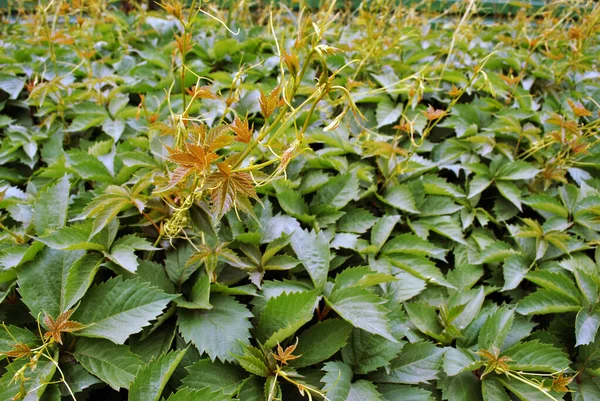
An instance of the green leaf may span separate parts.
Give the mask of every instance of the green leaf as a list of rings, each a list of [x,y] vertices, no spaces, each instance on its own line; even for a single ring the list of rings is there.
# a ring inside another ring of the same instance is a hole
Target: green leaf
[[[261,377],[268,377],[272,374],[268,366],[268,362],[265,356],[262,351],[254,347],[250,346],[245,346],[243,355],[235,355],[235,359],[240,365],[243,369],[252,374]]]
[[[351,384],[349,393],[348,397],[346,401],[361,401],[365,400],[374,401],[384,401],[384,400],[377,390],[374,384],[368,381],[364,380],[360,380]]]
[[[371,232],[371,242],[376,248],[378,252],[385,243],[389,237],[392,231],[395,226],[400,220],[400,216],[395,215],[393,216],[387,215],[383,215],[375,224]]]
[[[562,351],[549,344],[541,343],[537,340],[523,342],[518,344],[503,352],[502,355],[512,359],[507,363],[511,369],[529,372],[543,372],[552,373],[565,370],[569,368],[570,362],[567,355]]]
[[[435,217],[430,217],[418,220],[417,223],[425,224],[429,230],[433,231],[438,234],[447,238],[467,246],[467,243],[464,239],[462,229],[457,219],[450,216],[437,216]]]
[[[500,350],[506,338],[511,330],[514,319],[514,311],[505,306],[502,306],[495,311],[486,319],[479,332],[478,343],[478,349],[489,350],[495,347]]]
[[[406,344],[398,358],[394,359],[389,367],[389,374],[381,370],[377,373],[373,375],[373,380],[382,383],[389,383],[410,384],[427,383],[428,381],[437,379],[439,370],[441,366],[444,349],[436,347],[434,344],[426,342],[418,342]]]
[[[263,266],[263,270],[289,270],[295,267],[301,263],[294,257],[287,255],[275,255],[266,262]]]
[[[381,219],[377,218],[366,209],[357,208],[355,209],[351,209],[337,222],[339,231],[361,234],[364,233]]]
[[[168,294],[138,279],[124,280],[120,277],[115,277],[97,286],[92,287],[84,297],[79,307],[73,316],[73,320],[89,326],[76,334],[82,336],[96,338],[106,338],[117,344],[123,344],[131,334],[139,332],[161,313],[166,306],[176,295]]]
[[[35,369],[25,368],[23,372],[25,381],[15,380],[15,374],[30,360],[26,358],[16,360],[5,367],[5,372],[0,381],[0,399],[5,400],[23,399],[23,401],[35,401],[40,400],[53,376],[56,371],[56,366],[58,358],[58,351],[53,359],[45,358],[40,358]],[[23,389],[25,394],[18,398],[14,398]]]
[[[10,99],[16,100],[22,91],[25,85],[25,79],[15,76],[7,74],[0,72],[0,89],[7,93],[8,93]]]
[[[38,336],[27,329],[16,326],[7,325],[0,328],[0,359],[4,359],[6,357],[5,353],[12,351],[16,345],[24,344],[32,348],[34,348],[42,343]]]
[[[575,328],[576,340],[576,346],[589,344],[593,342],[600,326],[600,312],[597,307],[592,308],[583,306],[576,316]]]
[[[501,291],[506,291],[515,289],[522,281],[529,270],[529,265],[526,260],[522,255],[516,254],[509,257],[505,259],[503,266],[504,285]]]
[[[572,282],[570,278],[567,274],[542,270],[539,270],[530,272],[526,275],[526,279],[540,286],[550,290],[555,291],[563,295],[571,298],[574,302],[579,303],[578,290],[576,286]]]
[[[551,399],[546,393],[542,392],[539,388],[534,387],[516,380],[500,377],[499,379],[502,384],[508,389],[517,397],[522,401],[547,401]],[[564,393],[559,393],[552,391],[548,392],[548,394],[553,397],[552,399],[557,400],[563,399]]]
[[[267,401],[265,394],[265,381],[259,377],[256,376],[252,376],[245,381],[241,387],[238,395],[239,401]]]
[[[94,217],[90,238],[97,234],[123,210],[135,205],[140,211],[143,210],[143,203],[133,196],[130,190],[126,187],[119,187],[111,185],[107,187],[103,193],[97,197],[85,207],[83,211],[76,219],[79,220],[87,218]]]
[[[394,266],[406,271],[411,274],[425,281],[450,288],[454,288],[445,278],[439,268],[435,264],[425,257],[413,256],[406,256],[402,257],[386,257],[387,260]]]
[[[130,339],[129,343],[131,351],[136,354],[146,363],[156,359],[171,349],[176,334],[175,325],[169,322],[168,324],[163,324],[159,327],[154,329],[149,333],[143,333]]]
[[[454,348],[449,346],[444,354],[443,367],[444,372],[449,376],[455,376],[465,372],[470,372],[475,370],[482,366],[483,362],[471,351],[458,347]]]
[[[352,326],[343,320],[336,318],[319,322],[307,329],[298,336],[298,344],[294,354],[300,356],[299,358],[291,361],[290,365],[296,367],[305,367],[317,364],[329,358],[345,346],[352,330]]]
[[[484,401],[511,401],[511,399],[506,392],[501,382],[495,377],[487,377],[482,382],[482,388],[481,390]]]
[[[293,233],[291,240],[292,248],[310,276],[316,289],[322,288],[326,282],[329,270],[330,256],[329,241],[322,231],[318,233],[300,230]]]
[[[178,286],[180,286],[201,266],[197,263],[191,264],[186,263],[195,252],[194,248],[186,241],[178,245],[172,250],[166,253],[165,264],[165,268],[168,275],[172,282]]]
[[[120,119],[113,120],[107,117],[102,123],[102,130],[108,135],[113,138],[116,143],[120,138],[124,131],[126,126],[124,121]]]
[[[92,386],[99,384],[103,384],[102,380],[89,373],[82,365],[74,362],[66,365],[64,362],[61,368],[65,377],[65,380],[71,389],[73,393],[78,393]],[[58,391],[57,401],[60,401],[60,389]]]
[[[389,100],[385,99],[377,104],[376,113],[377,128],[395,123],[400,117],[402,113],[403,107],[402,103],[396,104]]]
[[[575,392],[573,395],[573,401],[595,401],[600,399],[600,378],[594,377],[585,376],[578,380],[577,380],[571,388],[575,387]]]
[[[437,339],[443,330],[443,328],[438,318],[437,312],[436,308],[424,302],[413,302],[411,303],[405,303],[404,306],[409,316],[411,321],[416,327],[420,331],[425,334]]]
[[[234,401],[231,397],[220,392],[212,392],[209,388],[205,388],[200,390],[194,389],[183,388],[178,391],[170,396],[166,401]]]
[[[400,184],[390,189],[386,190],[381,200],[387,204],[408,213],[418,214],[419,210],[417,209],[414,197],[412,192],[408,185]]]
[[[517,160],[502,164],[496,174],[496,178],[502,180],[519,180],[521,179],[526,180],[534,178],[540,170],[528,163],[520,160]]]
[[[459,187],[453,184],[447,182],[444,178],[434,175],[426,175],[422,177],[423,188],[426,194],[431,195],[449,196],[458,199],[465,197],[464,191]]]
[[[165,269],[162,264],[146,260],[140,260],[140,262],[136,275],[141,280],[161,289],[162,290],[167,293],[175,293],[175,288],[173,284],[167,276]]]
[[[212,310],[179,310],[178,323],[180,331],[186,341],[191,341],[201,353],[207,353],[212,360],[230,361],[234,360],[233,354],[242,354],[242,344],[248,345],[250,336],[249,330],[252,326],[248,320],[252,315],[245,306],[229,296],[219,294],[211,297]]]
[[[42,189],[37,196],[34,205],[34,210],[33,223],[37,234],[42,235],[50,230],[63,227],[66,221],[69,201],[69,197],[70,185],[68,177],[65,175],[55,184]]]
[[[87,371],[96,376],[106,383],[115,390],[122,388],[128,389],[133,381],[139,368],[143,364],[139,357],[130,351],[129,347],[122,345],[118,345],[106,340],[80,338],[77,342],[73,354],[77,360]]]
[[[182,381],[183,385],[193,389],[199,389],[208,388],[212,391],[221,391],[227,395],[231,395],[237,392],[237,390],[242,384],[247,375],[244,371],[235,365],[222,363],[218,361],[212,361],[208,359],[201,359],[192,365],[185,368],[189,373]]]
[[[78,175],[83,179],[108,183],[112,183],[114,180],[110,172],[100,159],[79,149],[70,150],[66,155],[68,163],[74,173]]]
[[[490,176],[483,174],[476,174],[469,183],[469,188],[468,199],[471,199],[483,192],[486,188],[490,186],[492,182],[492,178]]]
[[[62,227],[43,237],[36,238],[36,240],[54,249],[65,250],[89,250],[104,251],[105,249],[103,245],[95,242],[88,242],[91,226],[85,224]]]
[[[19,271],[18,276],[19,291],[24,302],[28,307],[32,315],[36,318],[41,314],[40,319],[44,317],[44,312],[55,318],[60,314],[72,308],[83,296],[92,282],[92,281],[103,259],[98,255],[86,255],[81,251],[62,251],[46,248],[36,256],[34,260],[28,263]]]
[[[447,250],[435,246],[435,245],[412,234],[401,234],[386,243],[381,250],[381,254],[388,256],[405,255],[425,256],[444,261]]]
[[[276,297],[269,299],[259,318],[257,328],[257,332],[265,347],[266,348],[271,348],[295,333],[302,326],[312,319],[314,310],[317,304],[318,297],[316,291],[300,292],[284,293]]]
[[[139,370],[129,390],[128,401],[159,401],[163,390],[175,369],[180,362],[187,350],[183,350],[170,352],[149,363]]]
[[[135,251],[133,248],[126,246],[115,246],[110,253],[106,253],[106,257],[113,262],[118,265],[122,267],[126,270],[132,273],[136,272],[138,265],[137,257],[134,252]]]
[[[521,199],[521,192],[516,185],[511,182],[505,181],[497,181],[496,186],[503,197],[510,201],[513,204],[522,212]]]
[[[12,246],[0,250],[0,266],[4,269],[6,274],[11,276],[5,280],[13,280],[16,276],[16,272],[13,270],[10,274],[7,272],[13,268],[32,260],[36,256],[38,252],[44,248],[43,243],[35,242],[30,245],[16,246]]]
[[[481,386],[477,377],[470,372],[464,372],[454,376],[450,376],[440,380],[438,387],[442,389],[443,399],[451,401],[482,401],[481,392]]]
[[[105,115],[95,114],[80,114],[75,117],[67,129],[67,132],[81,132],[94,127],[102,125],[105,119]]]
[[[291,240],[291,236],[283,234],[281,236],[268,244],[261,258],[261,264],[264,265],[278,252],[289,244]]]
[[[343,361],[351,366],[354,372],[358,374],[365,374],[387,366],[391,360],[395,358],[400,353],[406,342],[403,341],[395,342],[390,341],[378,335],[372,334],[360,329],[353,329],[348,343],[342,350]]]
[[[355,174],[348,173],[348,174],[339,175],[332,178],[322,187],[317,191],[310,206],[315,210],[325,207],[330,207],[338,210],[342,208],[358,196],[359,188],[359,181]]]
[[[323,390],[330,401],[347,401],[351,386],[352,377],[353,377],[352,371],[348,365],[338,361],[330,362],[325,364],[322,370],[326,373],[320,381],[325,384]]]
[[[407,385],[393,384],[380,384],[376,387],[385,401],[433,401],[431,392],[417,387]]]
[[[281,191],[277,193],[277,198],[280,205],[283,210],[288,214],[297,218],[301,220],[310,216],[310,211],[302,196],[298,191],[290,189],[286,189],[288,190]]]
[[[14,122],[15,120],[5,115],[0,115],[0,128],[4,128],[8,126]]]
[[[191,293],[188,300],[183,300],[180,298],[176,300],[178,307],[189,309],[210,309],[213,307],[210,303],[210,278],[205,274],[199,276],[192,288]]]
[[[356,327],[371,333],[379,335],[393,342],[398,342],[390,331],[388,318],[386,316],[388,310],[382,306],[384,300],[366,289],[357,287],[351,287],[338,290],[333,292],[327,301],[331,308],[337,312],[341,317]]]
[[[61,393],[61,387],[58,386],[60,385],[53,383],[51,383],[47,385],[45,390],[43,394],[40,399],[40,401],[61,401],[62,394]],[[75,392],[74,389],[73,392]]]
[[[554,216],[560,216],[558,217],[568,218],[569,212],[559,201],[549,195],[545,194],[535,194],[530,196],[523,200],[523,203],[531,207],[535,211],[539,213],[543,216],[547,218]]]
[[[529,295],[520,301],[517,307],[517,312],[524,315],[537,314],[561,313],[568,312],[577,312],[581,307],[581,303],[577,302],[571,297],[563,294],[559,292],[548,289],[538,289],[537,291]]]
[[[451,198],[443,196],[427,196],[422,204],[419,205],[421,212],[421,216],[433,216],[452,215],[464,209],[464,206],[458,204],[454,202]]]
[[[335,285],[332,291],[348,287],[358,286],[361,287],[368,287],[387,282],[394,281],[397,279],[391,275],[377,272],[372,270],[366,266],[361,266],[359,267],[353,267],[347,268],[335,277]]]
[[[474,260],[469,259],[469,263],[476,264],[495,263],[499,263],[505,261],[509,257],[515,254],[514,247],[502,241],[496,241],[487,246],[479,253],[478,257]]]

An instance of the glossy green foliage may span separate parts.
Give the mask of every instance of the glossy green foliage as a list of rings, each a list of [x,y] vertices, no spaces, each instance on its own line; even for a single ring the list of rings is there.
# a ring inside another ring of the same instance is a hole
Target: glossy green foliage
[[[230,9],[193,8],[168,0],[158,10],[120,9],[102,2],[42,2],[34,11],[0,15],[0,315],[0,400],[55,401],[77,400],[154,401],[421,401],[600,400],[600,69],[600,5],[583,2],[520,10],[512,17],[486,24],[477,13],[478,2],[459,2],[444,15],[422,7],[417,11],[380,1],[340,15],[327,7],[303,14],[285,7],[268,9],[232,1]]]

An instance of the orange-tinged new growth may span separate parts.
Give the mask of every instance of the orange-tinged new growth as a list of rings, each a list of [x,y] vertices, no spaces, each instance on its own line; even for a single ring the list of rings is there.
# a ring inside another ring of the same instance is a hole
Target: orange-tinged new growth
[[[28,357],[30,356],[32,351],[28,345],[23,343],[18,343],[13,346],[13,349],[7,352],[3,353],[6,356],[12,358],[19,358]]]
[[[513,71],[511,68],[508,74],[509,75],[499,74],[499,76],[507,85],[512,86],[518,83],[521,79],[521,78],[518,74],[516,77],[513,75]]]
[[[288,346],[284,351],[280,344],[277,345],[277,353],[272,355],[276,360],[282,363],[282,365],[287,365],[288,361],[297,359],[302,355],[293,355],[298,343],[298,338],[295,344]]]
[[[170,176],[169,188],[174,186],[184,179],[193,172],[201,173],[214,161],[220,157],[211,150],[207,150],[202,146],[186,143],[186,148],[184,151],[168,148],[169,154],[169,160],[179,165]]]
[[[581,117],[587,117],[592,115],[591,111],[587,110],[580,102],[574,103],[571,99],[567,99],[567,101],[570,107],[576,116]]]
[[[482,378],[488,374],[494,372],[498,374],[502,374],[507,372],[510,370],[507,363],[511,360],[508,356],[504,356],[500,357],[500,351],[497,347],[493,347],[489,350],[481,350],[477,351],[477,354],[486,360],[486,368],[484,372],[481,377]]]
[[[281,88],[278,86],[271,91],[268,96],[261,90],[260,93],[259,103],[261,108],[262,113],[265,118],[268,118],[280,104],[280,96]]]
[[[191,50],[194,45],[191,32],[188,32],[188,33],[180,35],[175,35],[175,39],[177,47],[182,55],[184,55],[189,51]]]
[[[198,99],[202,98],[207,99],[219,99],[216,95],[212,93],[209,86],[195,86],[195,85],[190,88],[187,88],[186,91],[193,99]]]
[[[446,113],[446,111],[444,110],[439,109],[435,109],[430,105],[427,110],[422,112],[427,118],[430,121],[437,120],[443,117]]]
[[[218,217],[221,217],[233,207],[240,209],[246,213],[253,214],[252,206],[248,198],[252,198],[260,202],[260,200],[256,193],[250,174],[241,172],[233,172],[228,161],[217,164],[218,170],[210,175],[206,180],[205,186],[210,190],[213,207]]]
[[[567,386],[572,382],[575,376],[565,376],[562,371],[561,373],[560,373],[553,379],[552,386],[552,390],[556,391],[557,392],[568,392],[570,391]]]
[[[237,116],[234,121],[230,126],[231,130],[236,134],[235,140],[239,142],[245,143],[249,143],[252,137],[253,129],[253,125],[249,127],[249,123],[247,119],[242,120]]]
[[[454,98],[458,97],[461,93],[461,90],[454,85],[452,85],[452,89],[448,92],[449,96],[453,97]]]
[[[294,77],[298,74],[299,70],[299,60],[297,55],[292,51],[288,54],[285,50],[282,55],[283,56],[283,60],[288,69],[292,76],[294,76]]]
[[[48,331],[44,335],[44,339],[47,340],[51,338],[56,342],[62,345],[62,341],[61,334],[64,333],[79,331],[85,327],[84,325],[78,322],[72,321],[69,320],[71,316],[75,310],[71,309],[61,314],[54,320],[51,316],[46,313],[43,320],[45,325],[48,327]]]

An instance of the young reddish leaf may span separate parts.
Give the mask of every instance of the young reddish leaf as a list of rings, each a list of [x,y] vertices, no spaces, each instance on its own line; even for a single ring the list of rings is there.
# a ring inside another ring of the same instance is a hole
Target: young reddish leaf
[[[288,346],[284,351],[280,344],[277,345],[277,353],[272,356],[283,365],[287,365],[287,362],[298,358],[302,355],[293,355],[298,343],[297,339],[295,344]]]
[[[444,110],[439,109],[435,109],[430,105],[426,111],[422,112],[425,115],[429,121],[437,120],[443,117],[446,113],[446,111]]]
[[[295,77],[300,69],[299,64],[299,59],[297,55],[292,51],[288,53],[285,51],[282,52],[283,60],[292,76]]]
[[[281,88],[278,86],[270,92],[268,96],[264,94],[261,89],[260,95],[259,102],[263,116],[267,118],[272,114],[280,102],[280,96]]]
[[[252,198],[260,201],[252,184],[252,179],[249,173],[236,172],[232,172],[230,166],[225,162],[217,164],[218,170],[209,176],[206,181],[206,186],[211,192],[211,198],[214,209],[219,219],[232,207],[238,208],[247,213],[252,213],[251,205],[248,198]]]
[[[202,146],[187,143],[185,150],[177,150],[172,148],[168,148],[169,154],[169,160],[179,165],[172,173],[169,182],[168,188],[175,186],[193,172],[202,173],[213,161],[217,160],[219,156],[210,150],[207,150]]]
[[[253,125],[249,126],[248,120],[246,118],[243,122],[239,117],[236,117],[234,121],[229,127],[235,132],[236,136],[235,140],[239,142],[245,143],[249,143],[252,137],[253,129]]]
[[[45,325],[48,327],[48,331],[44,334],[44,338],[47,340],[50,338],[62,345],[61,333],[73,332],[81,330],[86,327],[82,324],[74,321],[69,320],[75,309],[71,309],[61,314],[54,320],[50,315],[46,314],[43,320]]]
[[[4,355],[11,358],[21,358],[28,357],[30,356],[32,351],[30,347],[26,344],[22,343],[18,343],[14,345],[12,350],[4,353],[2,354]]]
[[[567,101],[570,107],[576,116],[581,117],[587,117],[592,115],[592,113],[588,110],[579,102],[575,103],[571,99],[567,99]]]
[[[202,98],[207,99],[218,99],[218,97],[210,91],[210,87],[209,86],[205,86],[199,87],[194,85],[190,88],[187,88],[186,91],[193,99],[198,99]]]

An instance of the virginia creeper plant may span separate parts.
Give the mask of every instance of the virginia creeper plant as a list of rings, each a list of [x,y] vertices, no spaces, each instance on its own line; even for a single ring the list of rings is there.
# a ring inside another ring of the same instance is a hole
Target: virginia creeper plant
[[[0,17],[0,400],[259,401],[327,400],[332,401],[421,401],[600,400],[600,135],[600,5],[590,1],[557,1],[538,8],[515,2],[504,4],[503,13],[483,1],[454,2],[438,10],[432,1],[400,6],[386,0],[363,3],[356,7],[332,3],[280,5],[164,0],[151,6],[134,2],[41,0],[37,3],[10,0]]]

